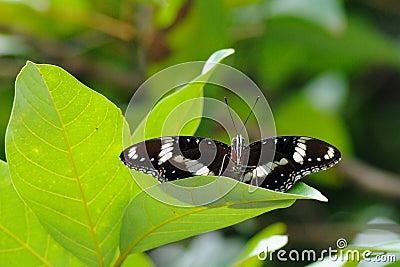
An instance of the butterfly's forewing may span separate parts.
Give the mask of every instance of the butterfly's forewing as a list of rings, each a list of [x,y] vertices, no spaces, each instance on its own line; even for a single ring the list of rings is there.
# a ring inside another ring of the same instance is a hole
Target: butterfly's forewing
[[[120,158],[129,168],[140,171],[155,177],[161,182],[170,181],[189,177],[197,175],[218,175],[223,168],[226,167],[227,159],[224,167],[220,166],[231,149],[226,144],[206,138],[187,136],[168,136],[147,140],[130,146],[121,153]]]
[[[257,141],[249,145],[250,151],[250,155],[248,165],[249,167],[245,174],[245,181],[257,186],[263,187],[268,189],[285,192],[293,186],[298,180],[306,175],[329,168],[338,163],[341,158],[339,150],[324,141],[314,138],[298,136],[281,136]]]

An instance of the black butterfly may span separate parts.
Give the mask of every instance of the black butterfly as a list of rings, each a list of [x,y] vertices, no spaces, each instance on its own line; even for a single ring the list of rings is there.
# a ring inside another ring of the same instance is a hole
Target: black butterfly
[[[301,178],[308,174],[324,170],[331,167],[340,161],[341,155],[338,149],[331,145],[318,139],[301,136],[280,136],[256,141],[247,146],[244,143],[244,139],[239,133],[232,141],[232,146],[207,138],[188,136],[169,136],[147,140],[133,145],[124,150],[120,155],[122,162],[130,168],[153,176],[161,182],[165,182],[200,175],[217,176],[221,175],[264,188],[277,191],[286,192]]]

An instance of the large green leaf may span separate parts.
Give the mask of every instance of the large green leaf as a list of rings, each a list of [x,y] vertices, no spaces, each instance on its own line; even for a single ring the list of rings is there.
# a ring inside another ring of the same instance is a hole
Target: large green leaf
[[[144,251],[172,242],[209,231],[218,229],[232,225],[247,219],[275,209],[288,207],[294,203],[296,199],[315,199],[326,202],[326,198],[317,191],[301,183],[295,187],[288,193],[281,193],[251,186],[246,184],[237,182],[233,179],[221,177],[209,177],[199,176],[169,183],[165,183],[154,186],[141,193],[131,202],[126,211],[121,232],[121,256],[120,261],[130,253]],[[176,191],[173,185],[182,187]],[[212,201],[213,197],[217,200]],[[172,203],[172,205],[164,202]]]
[[[203,112],[203,89],[208,80],[219,63],[228,56],[234,53],[234,49],[224,49],[216,52],[211,55],[205,64],[202,73],[192,80],[187,82],[184,86],[161,100],[156,104],[147,117],[135,130],[132,138],[135,143],[143,140],[162,136],[175,135],[193,135],[200,123],[200,119]]]
[[[7,164],[0,160],[0,264],[6,266],[84,266],[81,262],[57,243],[51,237],[43,228],[33,213],[22,201],[18,196],[12,185]]]
[[[132,181],[126,168],[119,162],[118,155],[122,148],[122,132],[123,118],[119,109],[101,95],[86,87],[62,69],[51,65],[38,65],[28,62],[17,77],[14,105],[6,136],[6,153],[12,180],[18,192],[28,206],[32,209],[48,232],[64,247],[70,251],[82,261],[90,265],[108,265],[115,255],[119,239],[120,228],[123,211],[131,196]]]

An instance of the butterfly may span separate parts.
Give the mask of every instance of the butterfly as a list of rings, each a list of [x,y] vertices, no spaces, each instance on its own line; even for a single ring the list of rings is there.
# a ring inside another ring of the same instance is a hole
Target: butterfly
[[[280,136],[264,139],[245,145],[245,141],[241,134],[237,134],[232,140],[231,146],[209,138],[190,136],[166,136],[147,140],[133,145],[125,149],[120,155],[120,159],[127,167],[153,176],[160,182],[166,182],[199,175],[212,176],[225,176],[246,183],[275,191],[286,192],[300,179],[309,174],[327,169],[338,163],[341,158],[341,153],[337,148],[319,139],[303,136]]]

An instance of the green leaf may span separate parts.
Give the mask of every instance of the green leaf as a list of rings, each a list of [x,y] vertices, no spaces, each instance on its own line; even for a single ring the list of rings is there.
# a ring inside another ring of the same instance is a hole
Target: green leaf
[[[3,266],[84,266],[81,262],[52,239],[50,235],[45,231],[33,213],[22,201],[18,196],[12,185],[7,164],[0,160],[0,255],[0,261]]]
[[[270,242],[268,238],[284,235],[286,231],[286,225],[282,223],[276,223],[269,226],[250,239],[247,243],[242,253],[238,258],[235,265],[236,267],[243,266],[250,266],[254,267],[259,266],[263,266],[264,262],[258,259],[258,253],[264,253],[268,245],[268,252],[273,251],[282,247],[288,242],[280,243],[276,246]]]
[[[147,139],[171,135],[193,135],[199,125],[203,110],[203,88],[217,66],[218,63],[228,56],[234,53],[234,49],[224,49],[216,52],[210,56],[205,65],[201,74],[186,85],[173,93],[167,96],[157,103],[148,116],[135,130],[132,138],[134,143]]]
[[[162,245],[206,232],[226,227],[275,209],[288,207],[294,203],[296,199],[314,199],[326,202],[326,198],[317,191],[301,183],[288,193],[281,193],[260,188],[241,183],[229,178],[199,176],[156,185],[139,194],[128,206],[123,222],[121,234],[121,255],[122,259],[130,253],[148,250]]]
[[[122,266],[125,267],[137,266],[142,267],[155,267],[155,265],[148,256],[144,253],[133,253],[135,254],[130,254],[123,263]]]
[[[14,104],[6,136],[6,153],[12,180],[18,192],[25,202],[30,207],[53,238],[82,261],[90,265],[108,265],[115,256],[119,235],[123,211],[131,196],[131,188],[133,184],[128,171],[119,161],[118,156],[122,148],[122,134],[123,118],[120,111],[104,97],[86,87],[61,68],[49,65],[38,65],[28,62],[17,77]]]

